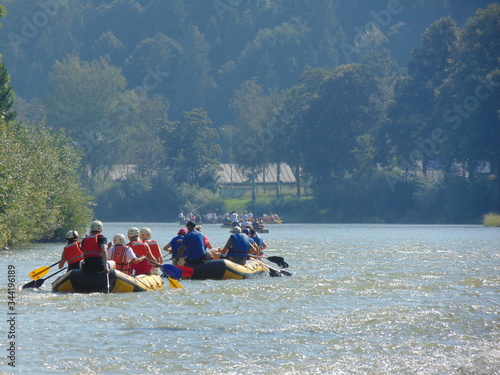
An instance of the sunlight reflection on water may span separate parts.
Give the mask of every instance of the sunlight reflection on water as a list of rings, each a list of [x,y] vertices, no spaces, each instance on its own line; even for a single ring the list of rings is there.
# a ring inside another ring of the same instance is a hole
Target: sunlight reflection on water
[[[192,374],[367,374],[494,374],[500,364],[498,319],[500,279],[497,274],[500,267],[498,230],[473,226],[311,225],[283,224],[270,227],[270,234],[263,235],[269,246],[268,255],[282,255],[290,265],[291,277],[217,281],[182,281],[184,289],[117,295],[63,295],[50,293],[51,280],[47,280],[41,290],[17,290],[18,313],[17,366],[13,372],[7,367],[5,357],[0,358],[0,370],[9,373],[120,374],[126,372],[161,374],[169,372]],[[4,252],[2,269],[15,263],[19,287],[29,281],[28,271],[58,260],[63,243],[24,246]],[[162,246],[175,234],[180,226],[173,224],[148,224]],[[214,245],[222,246],[230,233],[216,225],[203,225],[203,231]],[[110,239],[116,232],[126,232],[131,223],[105,223],[105,233]],[[0,287],[5,296],[5,281]]]

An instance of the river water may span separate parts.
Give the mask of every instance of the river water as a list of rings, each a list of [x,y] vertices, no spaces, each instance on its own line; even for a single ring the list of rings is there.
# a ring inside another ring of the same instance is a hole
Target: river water
[[[290,265],[291,277],[268,277],[248,280],[202,281],[182,280],[183,289],[166,289],[154,292],[104,295],[55,294],[50,292],[51,283],[57,276],[46,281],[41,289],[20,289],[29,280],[28,273],[35,268],[52,264],[59,259],[63,243],[28,245],[2,251],[1,281],[2,306],[0,374],[125,374],[416,374],[500,374],[500,229],[476,226],[364,225],[316,225],[282,224],[269,226],[270,233],[262,235],[268,244],[268,255],[282,255]],[[15,266],[16,287],[15,294],[15,367],[9,366],[9,327],[8,266]],[[177,232],[179,225],[172,223],[147,223],[163,247]],[[229,236],[229,230],[207,224],[202,229],[214,246],[222,246]],[[109,239],[118,232],[125,233],[131,225],[142,227],[144,223],[105,223],[104,233]]]

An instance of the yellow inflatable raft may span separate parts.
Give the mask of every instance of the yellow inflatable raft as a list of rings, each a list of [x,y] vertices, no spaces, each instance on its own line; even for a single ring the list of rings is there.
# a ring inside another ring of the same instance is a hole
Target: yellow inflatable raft
[[[150,291],[164,288],[164,284],[161,276],[157,275],[141,275],[136,277],[130,276],[116,270],[109,271],[109,291],[108,288],[108,274],[104,273],[90,274],[78,269],[69,272],[55,280],[52,286],[52,292],[71,293],[118,293],[135,292]]]

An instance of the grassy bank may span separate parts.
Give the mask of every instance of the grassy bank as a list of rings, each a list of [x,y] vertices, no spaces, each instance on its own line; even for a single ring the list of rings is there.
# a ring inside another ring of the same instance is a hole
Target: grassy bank
[[[500,227],[500,214],[490,213],[483,216],[483,226],[488,227]]]

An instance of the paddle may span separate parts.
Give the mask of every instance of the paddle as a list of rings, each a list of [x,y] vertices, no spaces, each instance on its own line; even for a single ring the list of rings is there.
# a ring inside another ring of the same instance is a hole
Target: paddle
[[[253,256],[258,263],[259,263],[266,268],[272,277],[284,275],[287,276],[291,276],[293,275],[289,272],[284,270],[280,270],[272,267],[268,265],[259,259],[258,258],[257,256]]]
[[[169,276],[169,274],[165,272],[162,265],[156,262],[147,259],[150,263],[155,265],[159,266],[163,273],[166,278],[168,279],[170,288],[183,288],[179,281],[176,280]]]
[[[29,273],[29,277],[33,279],[33,280],[37,280],[46,275],[50,269],[52,267],[60,263],[59,262],[59,261],[49,266],[43,267],[38,268],[34,270]]]
[[[271,262],[275,263],[276,264],[281,268],[287,268],[289,267],[288,263],[286,263],[283,257],[275,256],[267,256],[266,253],[264,257]]]
[[[26,284],[22,287],[22,289],[33,288],[37,288],[41,287],[45,280],[65,270],[66,268],[66,267],[50,275],[43,279],[40,279],[34,280]]]
[[[194,273],[194,269],[191,267],[177,265],[173,267],[179,268],[182,272],[182,277],[184,277],[188,278],[192,277]]]
[[[176,267],[176,266],[168,264],[163,264],[165,265],[161,265],[161,268],[164,273],[171,277],[175,279],[181,279],[183,275],[183,273],[181,269]]]

